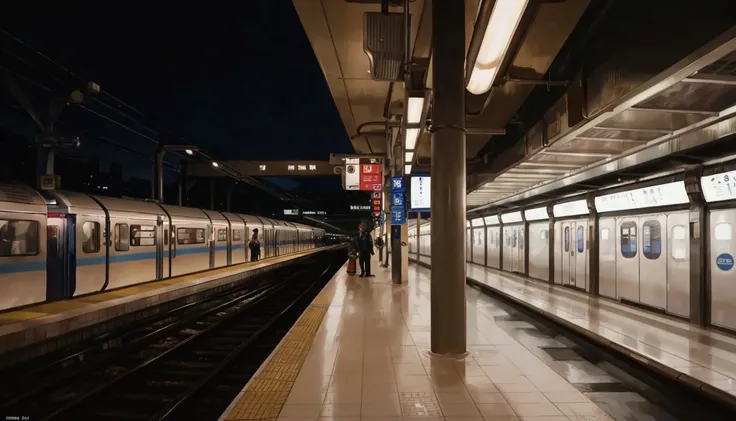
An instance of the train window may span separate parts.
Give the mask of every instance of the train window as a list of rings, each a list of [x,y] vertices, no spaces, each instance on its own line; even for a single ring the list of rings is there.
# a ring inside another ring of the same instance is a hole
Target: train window
[[[546,240],[547,238],[547,230],[541,230],[540,233],[540,239],[542,240]]]
[[[26,256],[37,255],[39,252],[39,225],[37,221],[14,220],[0,220],[0,257],[21,256]]]
[[[129,229],[128,224],[116,224],[115,227],[114,235],[115,251],[129,251]]]
[[[621,225],[621,253],[624,258],[632,258],[636,256],[637,252],[637,227],[635,222],[626,222]]]
[[[661,254],[661,226],[659,222],[655,220],[645,221],[643,228],[643,253],[645,257],[651,260],[657,260]]]
[[[218,229],[217,232],[217,241],[227,241],[227,230],[225,229]]]
[[[688,246],[687,231],[685,227],[681,225],[672,227],[672,232],[671,240],[672,248],[672,258],[676,260],[686,260],[688,256],[687,255]]]
[[[84,253],[95,253],[100,251],[100,224],[96,222],[86,221],[82,226],[82,249]]]
[[[519,248],[521,249],[525,248],[523,247],[524,243],[524,232],[525,231],[521,230],[519,232]]]
[[[569,243],[570,229],[569,227],[565,227],[564,230],[564,241],[563,239],[564,246],[564,250],[565,252],[569,252]]]
[[[610,232],[609,228],[602,228],[600,231],[600,239],[603,240],[608,240],[610,237]]]
[[[130,246],[151,246],[155,245],[155,226],[131,225],[130,228]]]
[[[242,231],[240,230],[233,230],[232,237],[233,235],[233,241],[242,241]]]
[[[727,223],[718,223],[714,228],[714,239],[720,241],[730,241],[732,238],[731,225]]]
[[[168,245],[169,243],[169,232],[168,228],[164,230],[163,241],[164,239],[164,245]]]
[[[578,226],[576,230],[577,244],[577,252],[579,253],[583,253],[585,244],[584,243],[584,227],[582,226]]]
[[[205,230],[201,228],[177,228],[177,241],[179,245],[200,244],[205,243]]]

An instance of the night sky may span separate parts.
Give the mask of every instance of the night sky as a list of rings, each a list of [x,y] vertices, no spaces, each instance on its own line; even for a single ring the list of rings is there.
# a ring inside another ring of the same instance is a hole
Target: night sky
[[[143,9],[125,4],[86,3],[82,6],[29,2],[15,4],[13,13],[0,16],[0,28],[19,38],[83,78],[97,82],[103,89],[141,112],[144,117],[136,116],[135,111],[123,108],[117,109],[158,129],[170,131],[220,158],[264,160],[299,159],[326,159],[330,152],[352,152],[351,147],[311,47],[289,0],[271,0],[263,2],[231,2],[207,9],[207,5],[167,7],[150,2]],[[153,142],[81,110],[63,114],[62,122],[71,122],[76,130],[89,130],[90,139],[101,135],[140,151],[154,150]],[[114,148],[87,142],[83,153],[93,153],[105,160],[123,161],[127,175],[148,176],[151,168],[134,156],[124,157]],[[4,48],[29,59],[49,75],[65,72],[23,48],[6,42],[3,37]],[[110,116],[147,135],[157,137],[118,113],[108,112]],[[339,186],[339,177],[327,181],[315,181],[317,185]]]

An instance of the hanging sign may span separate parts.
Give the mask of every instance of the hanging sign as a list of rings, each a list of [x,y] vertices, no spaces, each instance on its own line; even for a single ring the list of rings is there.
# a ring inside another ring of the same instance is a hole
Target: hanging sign
[[[360,165],[348,164],[344,172],[345,176],[345,190],[360,190]]]
[[[381,191],[381,165],[375,164],[359,164],[360,170],[360,191]]]
[[[736,198],[736,171],[720,173],[701,177],[702,192],[707,202],[714,202],[732,200]]]

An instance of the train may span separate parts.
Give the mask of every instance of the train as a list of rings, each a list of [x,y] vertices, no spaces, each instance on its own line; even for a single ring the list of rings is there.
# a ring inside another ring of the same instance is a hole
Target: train
[[[710,326],[736,332],[736,297],[734,260],[736,241],[733,231],[736,226],[736,171],[705,176],[701,178],[702,199],[688,193],[683,178],[672,177],[631,186],[607,188],[591,194],[496,212],[466,220],[465,253],[467,262],[508,272],[590,293],[592,274],[597,273],[597,295],[633,306],[686,319],[691,317],[691,279],[699,270],[691,262],[693,244],[702,244],[703,249],[693,249],[697,256],[704,252],[695,265],[704,265],[705,304]],[[409,252],[419,258],[423,256],[431,257],[431,222],[411,220],[409,230]]]
[[[323,229],[296,223],[249,215],[168,205],[150,201],[101,196],[61,190],[39,191],[26,185],[15,183],[0,183],[0,311],[51,301],[56,301],[243,263],[251,260],[248,244],[256,228],[261,246],[260,259],[267,259],[308,250],[341,241],[338,234],[328,233]]]

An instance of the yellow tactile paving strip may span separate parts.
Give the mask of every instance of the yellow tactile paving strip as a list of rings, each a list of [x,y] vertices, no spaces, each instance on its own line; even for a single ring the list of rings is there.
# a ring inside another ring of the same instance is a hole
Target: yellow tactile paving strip
[[[183,283],[206,276],[211,276],[230,272],[234,270],[246,268],[263,262],[254,263],[248,262],[236,265],[178,277],[120,289],[116,290],[63,301],[42,304],[25,308],[21,310],[0,313],[0,325],[5,325],[61,313],[99,303],[142,293],[177,284]],[[308,254],[326,248],[320,248],[267,259],[268,263],[275,264]]]
[[[224,419],[228,421],[257,420],[276,420],[288,396],[306,358],[326,312],[331,297],[321,292],[300,317],[260,371],[251,379],[235,405],[231,409]]]

